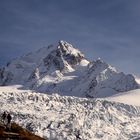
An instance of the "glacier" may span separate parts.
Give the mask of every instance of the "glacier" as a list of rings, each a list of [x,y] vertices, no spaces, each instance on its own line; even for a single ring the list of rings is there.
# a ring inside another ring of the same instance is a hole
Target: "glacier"
[[[81,98],[69,96],[61,96],[57,94],[49,95],[40,93],[36,93],[32,91],[27,90],[23,90],[13,89],[10,87],[0,87],[0,107],[1,105],[0,114],[4,111],[8,111],[12,114],[13,120],[25,128],[47,139],[52,140],[96,140],[133,140],[140,139],[140,106],[129,105],[124,103],[121,103],[103,98],[89,99],[85,98]]]

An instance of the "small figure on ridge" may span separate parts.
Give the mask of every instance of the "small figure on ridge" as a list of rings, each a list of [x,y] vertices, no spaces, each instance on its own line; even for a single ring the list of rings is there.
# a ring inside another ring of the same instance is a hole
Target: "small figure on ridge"
[[[7,125],[10,125],[11,121],[12,118],[10,114],[8,112],[7,119]]]
[[[2,115],[2,120],[3,124],[5,124],[7,115],[5,111],[4,112]]]

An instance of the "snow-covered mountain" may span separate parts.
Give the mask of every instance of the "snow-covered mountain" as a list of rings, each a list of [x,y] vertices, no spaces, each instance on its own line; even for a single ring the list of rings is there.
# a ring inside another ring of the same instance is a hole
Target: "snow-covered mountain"
[[[115,68],[100,59],[95,60],[91,62],[87,60],[81,52],[73,47],[72,45],[64,41],[59,41],[57,46],[52,45],[42,48],[36,52],[30,53],[17,59],[13,60],[4,67],[0,69],[0,114],[4,111],[9,111],[12,115],[12,121],[14,121],[30,131],[43,137],[50,140],[136,140],[140,139],[140,106],[139,100],[140,93],[140,89],[137,89],[139,86],[132,75],[127,75],[122,72],[117,71]],[[94,99],[90,98],[77,98],[80,97],[108,97],[106,98],[98,98]],[[71,95],[69,96],[59,96],[61,95]],[[124,93],[119,92],[129,91]],[[12,86],[17,84],[19,86]],[[138,90],[131,90],[136,89]],[[79,97],[72,97],[77,96]]]
[[[12,120],[19,124],[23,127],[49,140],[140,140],[140,107],[133,106],[131,105],[127,105],[122,103],[112,102],[115,98],[107,100],[108,99],[94,99],[80,98],[67,96],[60,96],[56,94],[50,95],[39,93],[33,93],[32,91],[20,90],[14,89],[10,87],[0,87],[0,115],[3,111],[7,111],[11,113],[13,118]],[[136,99],[140,96],[135,96],[132,97]],[[131,100],[131,95],[129,99],[127,96],[127,100]],[[140,90],[137,90],[137,93],[140,93]]]
[[[138,84],[136,82],[134,77],[130,74],[126,75],[122,72],[118,72],[115,68],[104,62],[103,60],[99,59],[95,61],[94,61],[89,64],[88,69],[85,73],[84,76],[80,77],[80,79],[77,86],[74,87],[73,90],[74,93],[81,91],[85,95],[89,97],[105,97],[110,96],[119,92],[129,91],[130,90],[138,88]]]
[[[43,48],[33,53],[30,53],[26,55],[14,60],[9,63],[5,67],[0,69],[0,85],[6,85],[21,84],[26,89],[31,89],[40,92],[52,94],[53,93],[58,93],[61,95],[69,95],[81,97],[104,97],[116,94],[117,92],[127,91],[138,88],[138,85],[135,79],[132,75],[126,75],[122,72],[118,72],[115,68],[104,62],[103,60],[99,59],[92,62],[88,61],[80,51],[76,49],[70,44],[65,41],[59,41],[57,46],[52,45]]]

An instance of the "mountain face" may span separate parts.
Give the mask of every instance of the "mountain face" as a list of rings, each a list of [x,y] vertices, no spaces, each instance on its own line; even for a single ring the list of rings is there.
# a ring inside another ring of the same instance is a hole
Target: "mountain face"
[[[19,84],[23,85],[23,88],[30,89],[40,92],[43,92],[51,94],[54,93],[58,93],[61,95],[68,95],[84,97],[104,97],[109,96],[115,94],[119,92],[127,91],[138,88],[138,85],[135,79],[131,74],[127,75],[122,72],[118,72],[115,68],[104,62],[103,60],[99,59],[92,62],[89,62],[80,51],[76,49],[70,44],[65,41],[59,41],[57,46],[52,45],[43,48],[33,53],[30,53],[18,59],[16,59],[7,64],[5,67],[0,69],[0,85],[4,86],[7,85]]]
[[[138,85],[135,80],[133,76],[129,74],[127,75],[126,76],[123,72],[119,72],[113,67],[103,61],[99,59],[95,61],[94,61],[89,64],[88,69],[85,73],[84,76],[80,77],[80,79],[77,85],[79,85],[72,88],[74,93],[81,91],[80,90],[88,97],[103,97],[110,96],[119,92],[129,91],[130,90],[138,88]]]

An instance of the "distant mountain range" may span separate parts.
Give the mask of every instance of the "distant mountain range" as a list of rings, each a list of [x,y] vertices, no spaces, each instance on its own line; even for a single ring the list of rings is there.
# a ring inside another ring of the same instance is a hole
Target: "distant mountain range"
[[[58,46],[51,45],[47,47],[42,48],[35,52],[30,53],[21,57],[10,62],[4,67],[0,69],[0,86],[13,85],[23,85],[23,89],[30,89],[39,92],[47,93],[48,94],[57,93],[61,95],[65,95],[83,97],[105,97],[116,94],[119,92],[127,91],[139,88],[139,86],[135,79],[133,75],[129,74],[127,75],[122,72],[117,71],[115,68],[100,59],[95,60],[91,62],[85,58],[85,56],[80,51],[76,49],[70,44],[65,41],[59,41]]]

